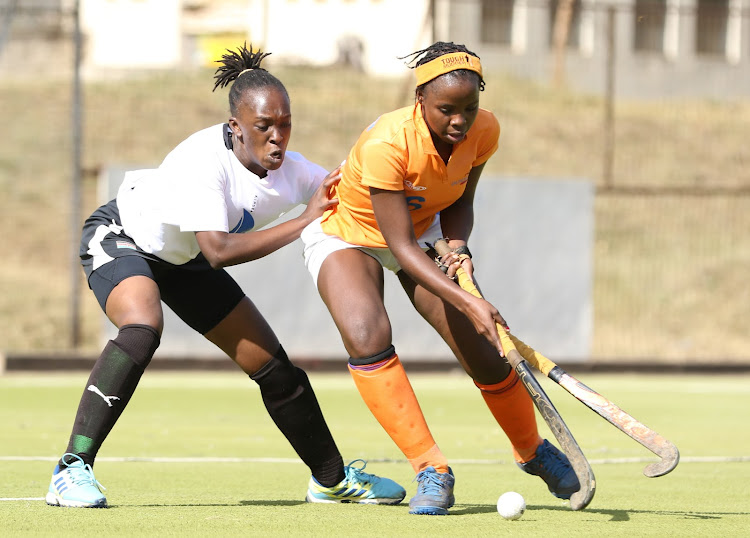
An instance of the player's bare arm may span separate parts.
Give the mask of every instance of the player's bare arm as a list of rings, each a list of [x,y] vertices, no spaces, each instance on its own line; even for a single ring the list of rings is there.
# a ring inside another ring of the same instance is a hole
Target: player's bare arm
[[[474,297],[457,286],[424,254],[415,237],[405,198],[402,191],[392,191],[370,188],[372,204],[379,227],[391,251],[404,271],[418,284],[457,308],[468,317],[479,334],[482,334],[502,355],[502,349],[496,329],[496,322],[506,324],[497,309],[487,301]]]
[[[462,196],[451,205],[440,212],[441,225],[443,236],[449,239],[448,244],[452,249],[467,245],[469,237],[473,228],[474,218],[474,199],[477,185],[485,164],[484,163],[470,170],[466,188]],[[474,270],[472,259],[465,257],[460,257],[454,253],[449,253],[441,258],[442,263],[448,266],[447,275],[452,278],[456,275],[456,271],[460,266],[472,278]]]
[[[445,238],[450,238],[449,245],[452,248],[456,248],[462,245],[466,245],[473,228],[474,220],[474,199],[477,185],[485,164],[484,163],[475,167],[470,171],[466,187],[461,197],[448,207],[440,212],[441,227]]]

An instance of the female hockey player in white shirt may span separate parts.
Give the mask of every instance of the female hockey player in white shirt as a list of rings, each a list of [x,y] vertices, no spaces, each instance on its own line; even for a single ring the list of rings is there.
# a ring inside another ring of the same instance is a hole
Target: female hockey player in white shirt
[[[271,327],[224,267],[258,259],[296,240],[305,226],[337,202],[327,194],[340,177],[338,168],[329,174],[299,154],[286,151],[292,127],[289,96],[283,84],[259,65],[266,54],[243,46],[222,56],[214,88],[229,86],[230,120],[193,134],[175,148],[156,169],[128,173],[115,199],[95,211],[84,224],[80,254],[89,285],[104,311],[119,330],[117,337],[108,342],[93,368],[81,398],[67,449],[55,468],[46,498],[48,505],[75,507],[105,507],[108,503],[92,471],[96,454],[127,404],[159,344],[163,323],[162,300],[184,321],[231,357],[258,385],[267,411],[311,472],[306,500],[310,502],[350,502],[396,504],[402,500],[406,491],[393,481],[363,472],[365,463],[344,465],[305,372],[291,363]],[[300,203],[307,206],[299,217],[260,230]]]

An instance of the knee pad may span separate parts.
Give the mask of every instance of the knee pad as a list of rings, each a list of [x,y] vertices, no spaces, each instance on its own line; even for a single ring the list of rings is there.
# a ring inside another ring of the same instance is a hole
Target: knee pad
[[[138,324],[128,324],[121,327],[117,336],[112,342],[120,349],[128,355],[134,363],[144,369],[147,367],[160,343],[160,336],[158,331],[154,328],[148,325]]]
[[[353,366],[366,366],[374,364],[380,362],[389,358],[395,355],[395,347],[392,345],[383,351],[369,357],[357,358],[349,357],[349,364]]]

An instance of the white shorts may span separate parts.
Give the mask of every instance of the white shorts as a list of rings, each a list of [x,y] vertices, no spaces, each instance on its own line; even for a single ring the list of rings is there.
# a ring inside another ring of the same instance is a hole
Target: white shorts
[[[321,224],[322,218],[318,218],[305,227],[301,234],[301,239],[304,244],[304,258],[305,264],[316,285],[320,269],[324,261],[331,253],[348,248],[355,248],[373,257],[385,268],[395,273],[402,269],[389,248],[373,248],[347,243],[337,236],[329,235],[322,231]],[[439,215],[436,215],[431,225],[417,241],[424,251],[430,248],[427,243],[433,244],[442,237],[442,232]]]

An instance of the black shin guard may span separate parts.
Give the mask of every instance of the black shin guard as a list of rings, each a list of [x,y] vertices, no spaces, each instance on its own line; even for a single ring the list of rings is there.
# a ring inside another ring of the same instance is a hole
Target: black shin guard
[[[108,342],[93,368],[80,401],[68,446],[66,452],[77,454],[89,465],[93,465],[97,452],[128,403],[136,388],[145,368],[149,363],[160,342],[158,330],[146,325],[125,325],[120,328],[117,338]]]
[[[334,485],[344,479],[343,460],[326,423],[316,397],[305,372],[291,363],[281,346],[273,358],[257,372],[250,376],[260,387],[262,398],[269,415],[320,484],[327,487]]]

